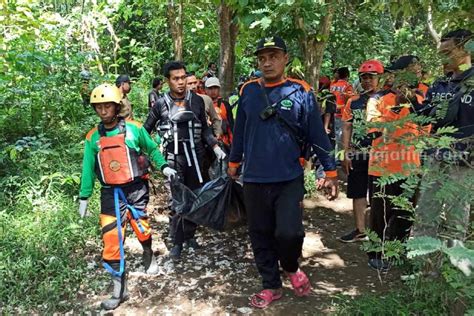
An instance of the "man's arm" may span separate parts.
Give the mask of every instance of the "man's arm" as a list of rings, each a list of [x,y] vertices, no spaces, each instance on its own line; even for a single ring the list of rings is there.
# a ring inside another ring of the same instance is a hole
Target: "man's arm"
[[[306,101],[306,105],[307,113],[305,123],[304,121],[307,142],[313,146],[313,148],[321,162],[328,177],[336,177],[337,175],[335,159],[331,152],[333,150],[328,137],[322,123],[321,116],[313,92],[307,92]]]
[[[209,96],[205,95],[198,94],[203,100],[205,105],[205,109],[207,116],[208,116],[215,136],[218,137],[222,135],[222,124],[220,116],[217,113],[213,105],[212,99]]]
[[[94,169],[95,167],[95,162],[96,158],[94,153],[92,149],[92,145],[90,140],[86,139],[85,142],[83,158],[83,162],[81,178],[81,183],[79,197],[82,199],[88,199],[92,194],[94,187],[96,177]]]
[[[207,121],[205,108],[204,99],[198,95],[194,95],[193,97],[199,98],[198,100],[200,107],[199,115],[198,119],[200,120],[202,127],[202,133],[201,135],[203,142],[207,144],[212,148],[218,143],[216,138],[214,137],[211,129],[209,126]]]
[[[158,149],[158,145],[151,137],[147,130],[143,126],[138,129],[138,137],[139,147],[143,150],[152,161],[157,168],[163,171],[164,168],[169,167],[165,159]]]
[[[156,124],[160,121],[161,117],[161,109],[160,102],[157,100],[154,105],[150,110],[146,120],[143,126],[143,127],[150,135],[152,132],[155,128]]]

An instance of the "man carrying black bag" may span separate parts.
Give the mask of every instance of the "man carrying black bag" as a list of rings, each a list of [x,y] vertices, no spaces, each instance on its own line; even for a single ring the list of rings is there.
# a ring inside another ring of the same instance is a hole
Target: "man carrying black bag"
[[[144,126],[146,130],[150,133],[156,128],[163,142],[164,154],[168,164],[176,170],[180,181],[193,190],[199,189],[204,184],[202,165],[204,150],[204,143],[211,147],[218,160],[223,160],[227,156],[218,145],[207,123],[204,102],[200,96],[186,89],[186,82],[187,78],[185,65],[180,62],[173,61],[168,63],[164,66],[164,75],[171,91],[161,94],[150,111]],[[174,245],[170,252],[170,258],[179,259],[185,242],[194,249],[199,246],[194,238],[197,225],[190,221],[184,219],[178,214],[173,214],[170,230]]]
[[[324,186],[332,199],[337,198],[337,175],[335,161],[330,153],[332,149],[327,135],[324,129],[316,101],[310,86],[304,81],[285,78],[284,73],[288,58],[285,42],[279,37],[273,36],[259,41],[256,52],[259,68],[263,74],[263,78],[247,82],[241,90],[228,171],[229,176],[236,177],[237,169],[244,158],[243,166],[244,196],[250,237],[257,267],[263,281],[263,290],[251,296],[251,305],[257,308],[264,308],[282,297],[282,283],[279,271],[279,262],[289,279],[297,296],[309,295],[311,288],[310,281],[304,272],[299,269],[298,260],[301,254],[304,236],[302,202],[304,194],[304,184],[303,169],[299,161],[303,147],[312,146],[320,159],[326,174]]]

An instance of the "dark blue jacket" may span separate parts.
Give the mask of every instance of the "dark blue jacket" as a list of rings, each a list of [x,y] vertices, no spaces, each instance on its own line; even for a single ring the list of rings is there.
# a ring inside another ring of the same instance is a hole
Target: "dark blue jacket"
[[[303,81],[292,79],[287,79],[281,83],[262,86],[258,80],[248,82],[243,87],[241,91],[234,132],[233,144],[230,156],[230,165],[233,166],[244,161],[243,177],[245,182],[262,183],[272,183],[293,180],[303,174],[303,169],[299,161],[301,154],[301,148],[296,139],[304,139],[307,144],[311,144],[326,171],[333,171],[328,174],[334,176],[336,168],[334,157],[330,153],[332,149],[328,137],[325,132],[315,97],[309,85]],[[297,138],[274,116],[263,121],[260,114],[268,104],[276,103],[276,109],[281,117],[298,133]],[[265,99],[264,92],[268,97],[268,103]],[[293,92],[289,97],[283,98]]]
[[[452,126],[458,128],[458,131],[453,136],[458,139],[465,139],[474,136],[474,67],[472,67],[457,76],[454,76],[450,81],[448,85],[447,92],[445,93],[448,104],[447,113],[441,118],[436,120],[434,124],[435,129],[444,126]],[[463,151],[472,151],[473,144],[472,140],[468,141],[463,141],[456,144],[456,149]],[[432,116],[437,117],[437,105],[441,106],[443,100],[433,100],[434,108],[431,112]]]

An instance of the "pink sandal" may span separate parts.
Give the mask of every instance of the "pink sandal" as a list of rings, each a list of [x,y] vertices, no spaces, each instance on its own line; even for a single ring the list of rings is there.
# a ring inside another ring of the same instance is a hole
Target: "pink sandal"
[[[300,297],[309,295],[311,290],[311,286],[310,282],[308,278],[304,272],[300,270],[297,271],[297,272],[293,274],[287,273],[288,276],[293,287],[295,295],[300,296]]]
[[[265,289],[255,294],[250,298],[250,304],[254,307],[262,309],[267,307],[274,301],[278,300],[282,297],[282,293],[275,293],[271,290],[267,289]]]

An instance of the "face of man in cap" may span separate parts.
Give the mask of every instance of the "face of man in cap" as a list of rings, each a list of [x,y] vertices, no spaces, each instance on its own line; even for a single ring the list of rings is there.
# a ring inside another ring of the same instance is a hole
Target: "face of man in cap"
[[[218,86],[212,86],[210,87],[206,87],[205,89],[206,93],[210,98],[214,100],[218,98],[220,93],[220,87]]]
[[[422,67],[420,63],[416,61],[417,62],[412,62],[406,69],[406,70],[415,74],[418,79],[421,79],[422,75]]]
[[[288,62],[288,54],[282,50],[273,48],[270,48],[261,50],[257,53],[258,67],[262,74],[264,81],[268,83],[275,83],[281,81],[284,75],[285,67]]]

